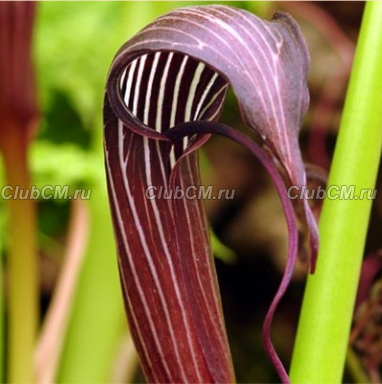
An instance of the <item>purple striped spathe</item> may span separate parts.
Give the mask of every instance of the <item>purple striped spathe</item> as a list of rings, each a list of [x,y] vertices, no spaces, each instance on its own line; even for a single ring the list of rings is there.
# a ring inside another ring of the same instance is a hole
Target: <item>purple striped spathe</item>
[[[113,61],[107,81],[104,109],[105,139],[105,155],[109,195],[118,250],[118,260],[124,299],[131,330],[147,381],[160,383],[229,383],[235,380],[225,329],[204,209],[200,200],[167,200],[145,199],[147,186],[181,188],[200,185],[196,150],[207,140],[211,131],[229,136],[229,130],[217,125],[229,84],[235,92],[245,124],[260,135],[271,156],[265,156],[246,140],[231,132],[231,137],[260,155],[265,164],[274,162],[281,166],[285,185],[304,185],[307,180],[298,142],[298,133],[310,100],[306,83],[309,66],[309,55],[299,28],[289,15],[277,13],[272,21],[264,21],[245,11],[227,6],[212,5],[178,9],[157,19],[121,47]],[[299,210],[307,228],[312,252],[311,266],[313,270],[318,244],[317,228],[308,204],[304,200]],[[297,250],[297,228],[291,203],[282,198],[291,238],[289,252],[295,254]],[[266,328],[268,333],[274,310],[288,283],[293,262],[289,262],[288,273],[267,317]],[[269,353],[284,381],[287,376],[271,345],[269,335],[265,338]],[[279,193],[283,193],[283,182],[274,165],[268,165],[268,169],[276,183]],[[176,141],[177,130],[183,132]]]

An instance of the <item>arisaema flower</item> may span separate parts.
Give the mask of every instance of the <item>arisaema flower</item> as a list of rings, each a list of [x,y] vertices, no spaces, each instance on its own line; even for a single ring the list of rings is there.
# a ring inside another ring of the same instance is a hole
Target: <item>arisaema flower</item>
[[[223,320],[219,293],[209,239],[208,227],[202,203],[199,199],[158,199],[146,192],[162,187],[167,190],[200,186],[197,150],[213,133],[223,135],[247,147],[264,165],[274,181],[285,211],[289,235],[288,263],[282,282],[265,320],[264,335],[266,349],[284,383],[288,377],[270,342],[270,325],[275,309],[289,282],[298,250],[298,233],[295,211],[305,224],[312,248],[311,264],[313,269],[318,243],[317,228],[308,204],[303,200],[294,207],[286,194],[287,186],[305,186],[306,176],[298,142],[298,132],[310,100],[306,83],[309,66],[309,54],[298,26],[288,14],[277,13],[271,21],[264,21],[248,12],[227,6],[212,5],[178,9],[159,18],[122,46],[113,61],[107,81],[104,110],[105,136],[105,153],[109,193],[118,251],[118,260],[125,305],[131,329],[145,375],[149,382],[224,383],[234,382],[234,374]],[[234,129],[218,122],[228,88],[232,86],[247,127],[258,133],[264,148]]]

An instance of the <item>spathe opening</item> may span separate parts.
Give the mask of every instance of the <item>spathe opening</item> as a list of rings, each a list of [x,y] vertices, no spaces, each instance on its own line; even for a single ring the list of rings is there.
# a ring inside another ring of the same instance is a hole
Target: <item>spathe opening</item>
[[[128,109],[146,126],[158,132],[162,133],[178,124],[191,121],[204,120],[215,120],[220,114],[229,84],[221,75],[202,62],[182,53],[170,51],[158,51],[144,54],[130,62],[122,72],[119,78],[119,86],[120,98]]]

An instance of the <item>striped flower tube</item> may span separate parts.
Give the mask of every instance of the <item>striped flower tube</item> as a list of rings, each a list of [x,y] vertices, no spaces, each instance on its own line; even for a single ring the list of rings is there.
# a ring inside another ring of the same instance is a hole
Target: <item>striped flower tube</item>
[[[225,6],[213,5],[179,9],[161,17],[141,31],[121,48],[114,59],[108,76],[104,105],[105,155],[109,195],[118,250],[118,261],[127,316],[145,375],[149,382],[165,383],[227,383],[235,381],[225,329],[205,214],[202,203],[199,199],[158,199],[147,191],[162,187],[166,190],[197,188],[200,183],[196,150],[214,133],[223,135],[247,147],[264,165],[275,183],[285,211],[289,234],[289,254],[285,275],[265,321],[264,334],[266,349],[284,382],[288,382],[288,377],[270,342],[270,326],[275,309],[290,280],[298,248],[298,233],[293,205],[286,197],[286,185],[305,185],[305,173],[298,142],[298,131],[309,102],[306,80],[309,64],[309,55],[298,27],[289,15],[277,14],[271,22],[264,21],[245,11]],[[227,90],[230,85],[235,93],[245,122],[262,137],[266,151],[238,132],[218,122]],[[299,208],[310,238],[313,265],[318,244],[317,229],[308,205],[304,200]]]

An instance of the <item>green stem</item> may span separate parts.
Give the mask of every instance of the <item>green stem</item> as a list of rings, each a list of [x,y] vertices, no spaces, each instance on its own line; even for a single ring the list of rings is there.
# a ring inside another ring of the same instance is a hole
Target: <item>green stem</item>
[[[38,319],[38,267],[36,239],[36,210],[34,200],[9,198],[8,202],[9,216],[9,242],[7,262],[9,287],[8,302],[8,322],[9,326],[8,341],[9,351],[7,359],[8,365],[8,382],[13,383],[34,383],[33,360]],[[30,178],[27,163],[27,148],[25,134],[25,130],[14,124],[7,124],[4,129],[0,131],[0,147],[2,151],[8,185],[25,190],[30,187]]]
[[[321,244],[316,273],[308,278],[291,367],[291,382],[296,383],[340,383],[342,377],[355,298],[360,272],[372,200],[331,199],[327,197],[324,203],[320,221]],[[336,147],[329,178],[327,192],[331,186],[355,186],[355,196],[364,188],[374,188],[382,149],[382,121],[380,112],[382,101],[382,2],[367,2],[360,33]],[[335,195],[335,189],[330,195]]]

